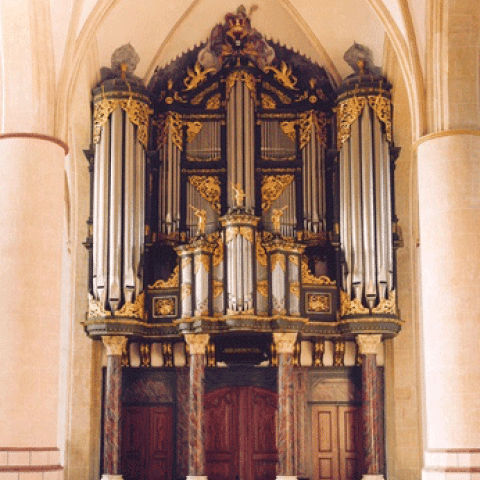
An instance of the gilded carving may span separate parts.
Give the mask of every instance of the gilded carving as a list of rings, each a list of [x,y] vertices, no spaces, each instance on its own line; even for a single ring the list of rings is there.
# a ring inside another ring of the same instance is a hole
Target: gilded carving
[[[351,300],[349,294],[341,289],[340,292],[340,314],[342,317],[345,316],[359,314],[365,314],[369,313],[368,308],[364,307],[359,299],[355,298],[356,299]]]
[[[261,93],[261,100],[262,108],[265,109],[275,109],[276,107],[276,103],[270,95],[263,93]]]
[[[389,99],[379,94],[380,95],[374,96],[369,96],[368,101],[370,106],[374,111],[378,119],[385,124],[385,132],[388,143],[392,141],[392,134],[391,111],[391,103]]]
[[[260,241],[256,241],[256,257],[258,262],[261,266],[266,267],[267,265],[267,256],[266,251],[264,247]]]
[[[226,229],[225,240],[227,245],[228,244],[238,235],[239,231],[238,232],[238,227],[230,227]]]
[[[287,187],[292,183],[294,179],[294,175],[287,174],[285,175],[274,175],[264,176],[262,180],[261,192],[262,194],[262,209],[264,212],[269,210],[275,200],[277,200]]]
[[[195,255],[195,268],[194,270],[196,275],[199,271],[202,264],[204,268],[204,270],[208,273],[210,270],[210,260],[208,255],[205,254]]]
[[[378,348],[381,342],[382,336],[381,334],[360,334],[356,336],[356,340],[359,348],[359,354],[363,355],[374,354],[378,354]]]
[[[102,126],[107,122],[112,112],[118,108],[122,108],[126,112],[130,122],[137,126],[137,137],[140,143],[146,148],[148,143],[148,130],[149,118],[153,111],[147,103],[134,99],[131,93],[129,98],[109,98],[104,94],[101,101],[97,101],[94,105],[94,110],[93,115],[94,119],[93,134],[93,142],[97,144],[100,140]]]
[[[317,112],[313,117],[314,123],[315,121],[317,140],[321,146],[326,147],[327,145],[327,118],[325,112]]]
[[[157,280],[153,285],[149,285],[148,289],[162,289],[177,288],[179,285],[179,266],[177,265],[174,269],[170,277],[166,280]],[[190,259],[184,259],[182,263],[183,267],[185,267],[191,262],[187,261]]]
[[[213,250],[213,254],[212,258],[213,266],[215,267],[219,266],[222,262],[224,257],[224,244],[222,239],[218,233],[216,233],[211,236],[209,240],[213,242],[215,242],[215,246]]]
[[[197,136],[201,129],[202,129],[203,125],[201,122],[196,121],[194,122],[187,122],[187,142],[190,142],[189,143]]]
[[[288,205],[286,205],[281,208],[274,208],[272,211],[271,220],[273,225],[273,229],[278,232],[279,230],[280,232],[281,222],[281,218],[284,214],[284,210],[288,208]]]
[[[128,340],[126,336],[102,336],[102,341],[106,348],[108,356],[121,356],[123,351],[125,348]]]
[[[227,99],[236,81],[244,82],[247,87],[253,95],[255,91],[255,85],[256,81],[255,77],[251,74],[243,70],[236,70],[229,75],[226,80],[226,93]]]
[[[94,298],[93,295],[89,294],[89,306],[87,314],[87,318],[105,317],[111,315],[111,311],[106,311],[102,302]]]
[[[315,294],[311,293],[307,295],[307,309],[309,313],[331,313],[331,306],[330,295],[321,293]]]
[[[175,297],[168,297],[166,298],[155,298],[154,301],[153,308],[154,316],[171,316],[176,314],[175,309]]]
[[[338,147],[341,148],[345,142],[350,136],[351,130],[351,126],[357,119],[363,110],[366,104],[366,98],[354,96],[339,104],[337,108],[337,139]]]
[[[215,110],[220,108],[221,106],[221,94],[219,93],[215,94],[208,99],[206,103],[206,109],[209,110]]]
[[[189,177],[189,182],[199,193],[202,197],[209,202],[215,212],[220,213],[221,206],[220,201],[221,190],[220,183],[218,177],[210,176],[193,176],[193,175]]]
[[[175,112],[171,112],[167,117],[165,125],[166,129],[170,128],[173,143],[181,150],[183,150],[183,122],[180,114]]]
[[[268,280],[262,280],[257,283],[257,290],[263,297],[267,298],[268,296]]]
[[[297,332],[291,333],[285,333],[273,332],[273,338],[276,349],[277,354],[280,353],[294,353],[294,348],[297,338]]]
[[[295,255],[289,255],[289,262],[294,265],[297,266],[299,265],[299,257]]]
[[[239,227],[239,234],[244,238],[250,243],[253,244],[254,240],[254,232],[252,228],[241,226],[243,227]]]
[[[372,313],[385,314],[396,314],[396,294],[394,290],[391,290],[389,293],[388,299],[383,299],[379,302],[378,306],[372,309]]]
[[[266,81],[263,85],[265,89],[271,91],[276,94],[283,104],[288,105],[292,102],[291,98],[284,94],[282,91],[271,85],[267,82]]]
[[[234,192],[236,207],[239,208],[243,207],[244,197],[245,199],[246,195],[244,191],[241,187],[241,183],[236,185],[232,183],[232,188]]]
[[[185,340],[189,348],[190,355],[199,354],[205,354],[207,344],[208,344],[210,336],[207,334],[200,334],[186,333],[185,336]]]
[[[296,130],[295,128],[297,123],[294,119],[294,121],[287,121],[281,122],[280,126],[283,131],[288,138],[294,142],[296,141]]]
[[[328,276],[322,276],[318,277],[313,274],[309,269],[307,259],[304,257],[302,258],[301,267],[302,283],[308,285],[317,285],[332,286],[337,285],[335,281],[330,279]]]
[[[216,71],[214,67],[202,69],[201,65],[197,61],[192,71],[192,69],[188,67],[187,70],[187,77],[184,78],[183,82],[185,86],[185,91],[193,90],[193,89],[197,88],[199,84],[204,82],[206,79],[208,74]]]
[[[122,308],[116,312],[116,316],[122,316],[134,318],[143,319],[144,315],[144,292],[140,293],[134,303],[126,302]]]
[[[264,69],[265,72],[273,71],[275,79],[285,87],[292,90],[299,90],[295,86],[298,80],[292,73],[292,68],[287,65],[285,61],[281,61],[280,69],[275,68],[277,67],[267,65]]]
[[[205,234],[206,220],[206,211],[203,209],[199,209],[191,205],[188,206],[193,210],[194,214],[197,218],[197,231],[196,235],[198,236],[202,236]]]
[[[198,105],[202,102],[206,95],[215,90],[218,88],[218,83],[216,82],[198,94],[191,100],[191,104],[194,105]]]

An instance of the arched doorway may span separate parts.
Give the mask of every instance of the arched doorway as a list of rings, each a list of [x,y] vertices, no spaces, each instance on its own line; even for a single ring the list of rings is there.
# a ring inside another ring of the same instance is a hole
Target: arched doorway
[[[276,393],[263,388],[252,386],[241,387],[236,386],[218,388],[206,394],[205,399],[206,447],[206,474],[210,480],[228,480],[236,478],[242,480],[274,480],[276,476],[276,464],[278,458],[276,444],[276,418],[278,398]]]

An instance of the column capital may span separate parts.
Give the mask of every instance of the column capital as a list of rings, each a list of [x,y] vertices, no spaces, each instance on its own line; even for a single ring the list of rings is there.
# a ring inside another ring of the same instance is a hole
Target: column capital
[[[207,345],[209,341],[210,335],[208,334],[191,334],[188,333],[184,334],[186,343],[188,344],[190,354],[205,354]]]
[[[358,334],[356,337],[356,341],[359,347],[359,353],[363,355],[372,354],[378,354],[378,347],[381,343],[382,335],[380,334]]]
[[[290,333],[286,333],[274,332],[273,335],[273,339],[276,346],[277,353],[294,353],[294,348],[297,337],[297,332]]]
[[[106,348],[107,352],[107,356],[121,356],[124,348],[126,347],[127,341],[127,336],[102,336],[102,340]]]

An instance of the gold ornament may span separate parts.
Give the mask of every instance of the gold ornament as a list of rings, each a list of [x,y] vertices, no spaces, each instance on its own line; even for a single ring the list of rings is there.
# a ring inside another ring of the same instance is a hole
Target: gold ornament
[[[207,334],[193,334],[189,333],[185,335],[185,340],[189,348],[190,355],[197,354],[205,354],[207,344],[208,344],[210,336]]]
[[[202,264],[204,268],[204,270],[208,273],[210,270],[210,260],[208,255],[204,254],[200,254],[195,256],[195,264],[194,271],[196,275],[199,271]]]
[[[357,119],[363,110],[366,104],[366,98],[354,96],[339,104],[337,108],[337,140],[338,146],[340,149],[350,136],[351,130],[351,126]]]
[[[201,236],[205,234],[206,219],[206,211],[202,209],[199,209],[191,205],[189,205],[192,210],[193,210],[194,214],[197,218],[197,236]]]
[[[187,77],[182,81],[186,87],[184,91],[188,91],[197,88],[198,85],[206,80],[208,74],[217,70],[214,68],[207,68],[203,70],[198,61],[194,66],[193,70],[187,66]]]
[[[153,308],[154,312],[154,316],[170,316],[175,315],[175,299],[172,297],[168,297],[166,298],[155,298]]]
[[[328,276],[322,276],[318,277],[313,274],[309,269],[307,260],[304,256],[302,259],[301,265],[302,283],[308,285],[315,285],[332,286],[337,285],[335,281],[330,279]]]
[[[187,142],[191,143],[193,139],[197,136],[201,129],[202,129],[203,125],[201,122],[195,121],[197,122],[187,122]]]
[[[267,256],[266,251],[264,247],[260,241],[256,241],[256,255],[258,263],[262,266],[265,267],[267,266]]]
[[[298,282],[291,282],[290,285],[290,293],[296,297],[299,298],[300,296],[300,283]]]
[[[130,122],[137,126],[137,139],[146,149],[148,145],[148,131],[149,117],[153,112],[148,103],[134,98],[131,91],[128,98],[119,98],[109,97],[108,94],[103,94],[100,101],[94,102],[94,111],[93,142],[97,144],[100,140],[102,127],[108,120],[112,112],[118,108],[122,108],[126,112]],[[140,97],[148,102],[148,98],[143,96]]]
[[[198,105],[202,102],[206,95],[215,90],[218,88],[218,84],[219,83],[215,82],[204,90],[202,91],[198,94],[191,100],[191,104],[194,105]]]
[[[274,231],[280,231],[281,223],[281,218],[284,214],[284,210],[288,208],[288,205],[286,205],[281,208],[274,208],[272,211],[271,219],[273,226]]]
[[[283,104],[288,105],[292,102],[291,98],[284,94],[282,91],[271,85],[267,82],[266,81],[263,85],[265,89],[271,91],[276,94]]]
[[[110,316],[112,312],[105,310],[103,303],[103,302],[100,301],[95,299],[90,293],[89,296],[89,305],[87,315],[87,319],[94,318]]]
[[[271,255],[271,270],[273,271],[278,263],[284,273],[286,269],[286,265],[285,254],[275,253]]]
[[[137,318],[143,320],[144,314],[144,293],[142,292],[137,298],[134,303],[126,302],[122,308],[116,312],[116,316],[122,316],[126,317]]]
[[[342,317],[345,316],[360,314],[369,314],[369,309],[363,306],[360,300],[356,298],[352,300],[347,292],[340,290],[340,314]]]
[[[388,143],[392,141],[392,134],[391,111],[391,103],[389,99],[379,94],[380,95],[374,96],[369,96],[368,101],[370,106],[374,111],[378,119],[385,124],[385,132]]]
[[[292,90],[299,90],[295,86],[298,80],[292,73],[292,68],[287,65],[285,61],[281,61],[280,70],[273,66],[267,65],[264,69],[265,72],[273,71],[275,79],[285,87]]]
[[[221,94],[219,93],[215,94],[208,99],[206,105],[206,109],[209,110],[215,110],[220,108],[221,106]]]
[[[262,280],[257,283],[257,290],[263,297],[267,298],[268,296],[268,280]]]
[[[396,314],[396,294],[394,290],[391,290],[389,293],[388,299],[383,299],[379,302],[378,306],[372,309],[372,313],[385,314]]]
[[[307,308],[310,313],[330,313],[331,309],[330,294],[307,294]]]
[[[287,187],[292,183],[294,179],[294,175],[285,174],[287,175],[272,175],[263,177],[262,182],[261,190],[262,196],[262,209],[264,212],[268,211],[271,207],[274,201],[277,200]]]
[[[276,104],[272,97],[270,95],[263,93],[261,93],[261,100],[262,108],[265,109],[274,109],[276,108]]]
[[[166,129],[170,128],[172,136],[172,140],[179,150],[183,151],[183,122],[180,114],[174,112],[170,112],[166,119],[165,126]]]
[[[179,266],[177,265],[174,269],[170,277],[166,280],[157,280],[153,285],[149,285],[148,289],[164,289],[177,288],[179,285]],[[189,264],[185,262],[185,258],[183,262],[183,267]]]
[[[220,182],[218,177],[212,176],[189,176],[189,182],[198,192],[202,197],[209,202],[215,212],[220,213],[220,207],[221,209],[220,200],[221,191]]]
[[[223,282],[218,280],[213,280],[213,295],[215,299],[223,293]]]
[[[243,206],[243,202],[246,195],[241,187],[241,184],[234,185],[232,181],[232,188],[234,191],[236,206],[237,208],[241,208]]]
[[[126,346],[128,340],[126,336],[102,336],[102,341],[106,348],[107,352],[107,356],[121,356]]]
[[[253,98],[255,93],[255,85],[256,81],[255,77],[251,74],[243,70],[236,70],[229,75],[226,80],[226,95],[228,99],[230,92],[234,85],[236,81],[244,82],[247,87],[250,91]]]

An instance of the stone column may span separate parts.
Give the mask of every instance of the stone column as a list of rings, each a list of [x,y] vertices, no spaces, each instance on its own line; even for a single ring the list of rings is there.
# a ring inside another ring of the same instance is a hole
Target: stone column
[[[364,469],[365,473],[362,478],[370,480],[383,480],[384,453],[383,436],[383,401],[381,393],[381,383],[376,362],[376,358],[378,347],[381,343],[382,334],[359,334],[356,338],[359,348],[359,352],[362,357],[362,412],[364,431]]]
[[[105,336],[101,338],[107,350],[107,370],[106,387],[104,411],[104,473],[101,480],[121,480],[120,469],[120,436],[121,414],[121,388],[122,374],[121,369],[122,353],[128,339],[123,336]]]
[[[207,480],[205,473],[205,427],[204,404],[204,385],[206,354],[206,349],[209,339],[209,334],[185,334],[185,339],[189,347],[190,361],[189,396],[188,440],[188,473],[187,480]]]
[[[418,161],[420,247],[421,320],[423,373],[424,417],[424,465],[422,475],[423,480],[466,478],[474,478],[480,470],[480,418],[475,412],[480,412],[480,353],[478,332],[480,303],[477,287],[480,270],[480,237],[477,226],[480,215],[480,180],[479,171],[480,149],[480,131],[459,131],[451,130],[429,135],[420,140],[417,151]]]
[[[273,337],[276,347],[278,362],[278,392],[279,398],[278,421],[277,443],[278,455],[279,459],[277,471],[277,480],[296,480],[295,461],[295,431],[294,382],[295,384],[293,359],[294,355],[294,347],[298,333],[273,333]]]

